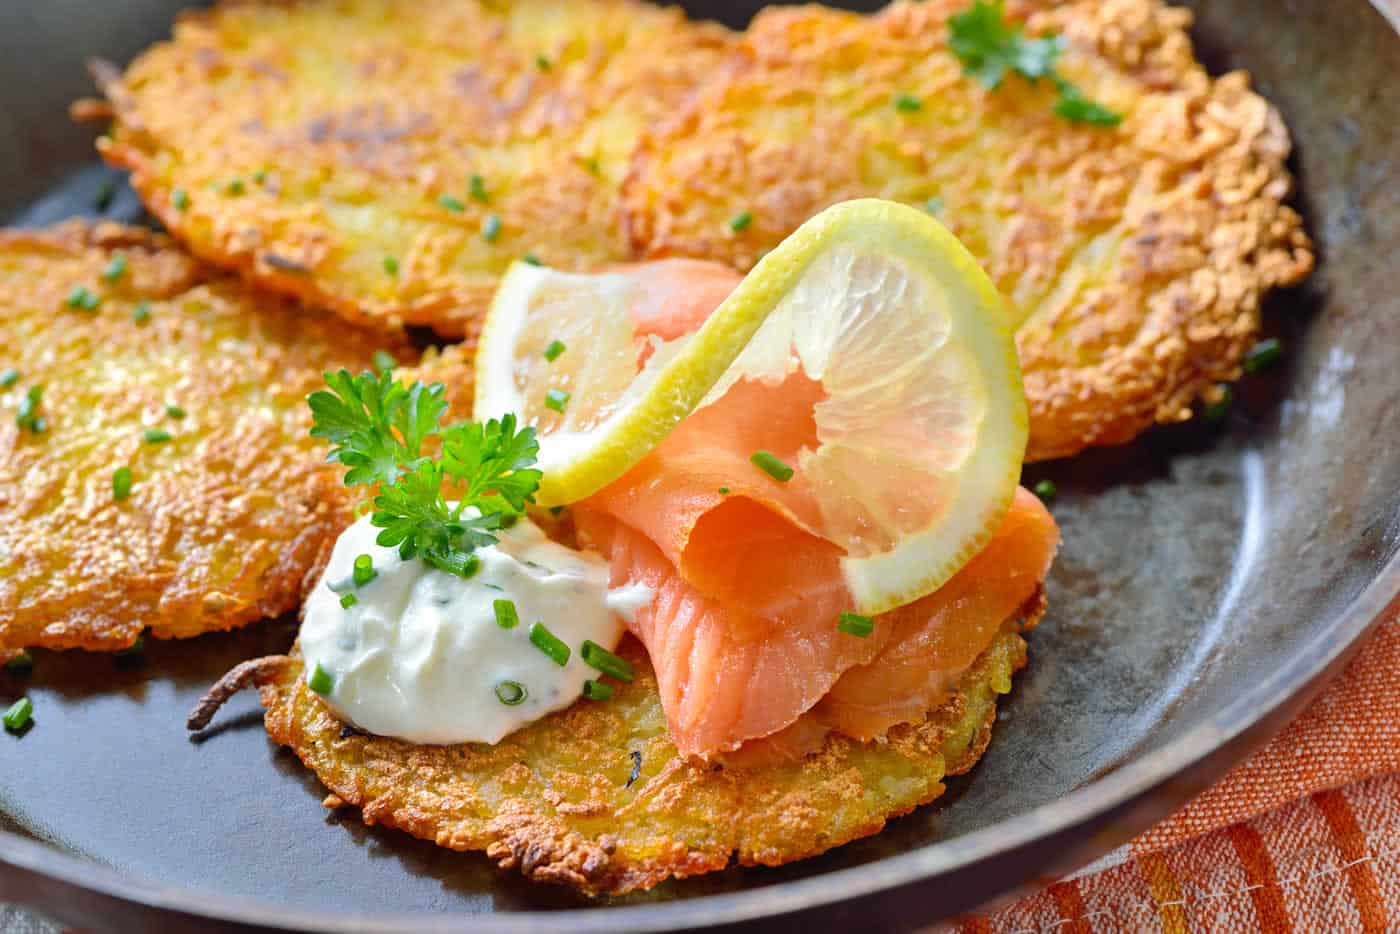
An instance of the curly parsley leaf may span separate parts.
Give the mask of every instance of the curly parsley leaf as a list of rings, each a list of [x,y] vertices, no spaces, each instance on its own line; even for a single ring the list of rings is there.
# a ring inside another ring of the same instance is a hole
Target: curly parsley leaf
[[[1001,4],[975,0],[971,8],[949,18],[949,47],[963,65],[964,73],[976,79],[989,91],[998,88],[1008,73],[1016,74],[1034,84],[1041,78],[1049,78],[1060,92],[1053,109],[1056,114],[1070,121],[1108,127],[1121,122],[1121,116],[1083,96],[1072,84],[1060,77],[1054,67],[1064,45],[1060,37],[1050,36],[1027,38],[1020,26],[1003,20]]]
[[[518,429],[514,414],[484,423],[460,422],[444,428],[441,422],[448,408],[442,384],[401,384],[388,373],[352,375],[346,370],[324,374],[328,387],[307,397],[313,413],[312,435],[332,442],[330,460],[347,466],[346,485],[378,485],[370,522],[381,530],[375,541],[384,547],[396,547],[404,561],[417,557],[435,567],[465,577],[475,572],[474,549],[496,543],[496,532],[512,523],[532,500],[542,473],[534,468],[539,448],[533,427]],[[435,457],[424,454],[424,444],[435,435],[441,438],[440,450]],[[458,498],[455,506],[448,506],[444,489]]]

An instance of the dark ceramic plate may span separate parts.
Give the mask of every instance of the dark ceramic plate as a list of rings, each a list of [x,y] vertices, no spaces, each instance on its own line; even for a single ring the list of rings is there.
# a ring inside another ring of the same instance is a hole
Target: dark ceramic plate
[[[1081,865],[1177,806],[1276,730],[1348,653],[1400,588],[1400,383],[1395,364],[1400,332],[1400,190],[1392,159],[1400,154],[1400,35],[1364,0],[1217,0],[1200,5],[1197,40],[1212,69],[1246,67],[1285,115],[1297,141],[1300,200],[1321,252],[1321,266],[1304,289],[1272,298],[1267,321],[1289,348],[1286,367],[1244,385],[1234,413],[1223,427],[1155,432],[1133,446],[1033,470],[1056,481],[1065,546],[1051,579],[1051,613],[1032,639],[1033,662],[1006,705],[988,756],[940,802],[894,823],[878,836],[783,870],[732,871],[596,907],[496,871],[480,856],[456,854],[322,811],[318,786],[289,754],[269,746],[250,695],[226,709],[214,734],[190,740],[182,716],[204,687],[238,659],[286,647],[293,633],[287,622],[148,650],[146,663],[125,669],[109,658],[40,653],[32,679],[0,678],[0,702],[26,691],[35,701],[38,725],[22,737],[0,736],[0,862],[0,900],[28,902],[74,924],[106,928],[185,927],[196,917],[255,925],[370,930],[448,929],[523,930],[545,923],[601,930],[740,924],[910,926]],[[88,91],[81,60],[94,53],[121,60],[164,33],[179,2],[9,4],[0,16],[0,216],[36,225],[87,210],[107,171],[91,163],[90,139],[64,119],[65,104]],[[108,213],[135,220],[140,206],[123,188]],[[748,12],[733,3],[694,7],[735,21]]]

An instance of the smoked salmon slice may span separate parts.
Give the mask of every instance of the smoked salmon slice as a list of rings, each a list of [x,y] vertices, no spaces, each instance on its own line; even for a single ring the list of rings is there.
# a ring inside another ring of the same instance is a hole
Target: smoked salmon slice
[[[610,558],[613,584],[643,583],[656,595],[628,624],[650,654],[673,741],[683,754],[706,756],[732,752],[756,741],[789,757],[802,754],[832,728],[864,740],[881,735],[897,723],[920,720],[1039,589],[1059,541],[1056,524],[1036,497],[1020,489],[992,543],[937,592],[876,618],[871,634],[863,638],[838,630],[839,615],[855,606],[840,569],[843,549],[820,535],[820,514],[814,491],[799,471],[783,483],[751,464],[751,454],[765,449],[789,465],[799,464],[799,451],[817,446],[813,409],[824,397],[821,385],[798,372],[777,382],[740,379],[715,401],[695,411],[626,475],[572,509],[580,541]],[[621,269],[640,280],[648,298],[634,315],[638,335],[673,339],[698,327],[738,280],[728,269],[694,261],[666,261]]]

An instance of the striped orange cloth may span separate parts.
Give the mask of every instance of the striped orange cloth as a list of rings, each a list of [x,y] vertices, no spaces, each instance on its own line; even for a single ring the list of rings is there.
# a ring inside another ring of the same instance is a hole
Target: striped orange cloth
[[[1342,675],[1270,744],[1167,820],[1082,872],[994,913],[958,919],[954,927],[964,932],[1227,932],[1400,931],[1400,616],[1383,621]]]

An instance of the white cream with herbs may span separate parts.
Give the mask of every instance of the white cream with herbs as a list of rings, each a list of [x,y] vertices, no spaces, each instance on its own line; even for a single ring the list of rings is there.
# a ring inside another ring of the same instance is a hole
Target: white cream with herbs
[[[651,598],[650,591],[635,586],[610,590],[608,567],[600,557],[552,543],[528,517],[497,533],[498,543],[474,549],[478,569],[467,578],[437,569],[418,558],[401,560],[398,549],[375,544],[379,531],[366,515],[339,537],[325,573],[307,602],[299,640],[309,682],[337,714],[367,732],[423,743],[495,742],[545,714],[611,691],[596,664],[614,668],[620,660],[610,655],[625,630],[622,620]],[[357,584],[356,559],[367,554],[374,574],[370,578],[362,560]]]

